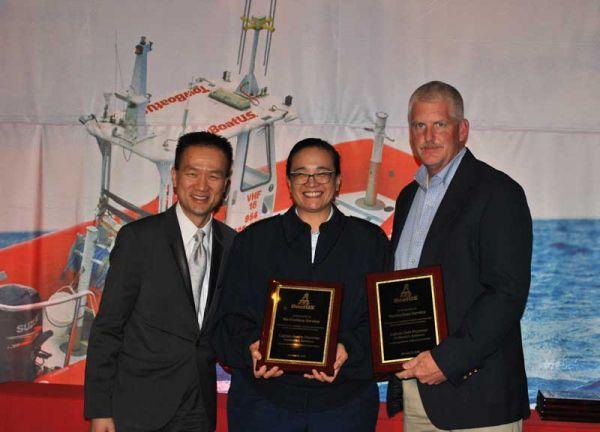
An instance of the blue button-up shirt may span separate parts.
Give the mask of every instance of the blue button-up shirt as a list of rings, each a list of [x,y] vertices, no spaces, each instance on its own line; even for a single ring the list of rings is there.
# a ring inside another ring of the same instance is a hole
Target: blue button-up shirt
[[[395,254],[395,270],[414,268],[418,267],[424,243],[430,227],[438,208],[455,173],[466,151],[464,146],[446,167],[429,179],[426,168],[423,164],[415,173],[415,180],[419,186],[406,219]]]

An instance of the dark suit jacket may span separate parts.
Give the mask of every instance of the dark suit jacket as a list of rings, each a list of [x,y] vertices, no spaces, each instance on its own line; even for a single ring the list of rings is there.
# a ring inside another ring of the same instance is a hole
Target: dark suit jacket
[[[467,150],[434,218],[422,250],[419,266],[442,265],[449,332],[448,338],[432,351],[432,356],[449,381],[431,386],[419,384],[419,391],[426,411],[432,423],[440,429],[474,428],[509,423],[530,415],[521,337],[520,322],[529,292],[532,248],[532,222],[525,196],[521,187],[508,176],[478,160]],[[394,252],[418,187],[415,181],[402,190],[397,200],[392,237],[392,247]],[[388,391],[388,410],[394,413],[401,409],[401,383],[393,376]]]
[[[216,383],[215,356],[209,344],[219,293],[219,271],[234,236],[235,231],[214,219],[209,287],[209,291],[202,329],[198,326],[185,250],[174,206],[165,212],[139,220],[124,226],[119,232],[110,259],[110,266],[98,314],[92,326],[87,357],[84,413],[86,418],[113,417],[118,424],[134,426],[143,430],[159,428],[171,418],[191,386],[199,386],[206,415],[214,430],[216,422]]]

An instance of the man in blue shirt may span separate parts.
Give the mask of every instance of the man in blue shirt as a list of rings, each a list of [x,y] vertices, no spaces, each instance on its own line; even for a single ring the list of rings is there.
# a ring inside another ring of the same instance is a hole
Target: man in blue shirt
[[[407,363],[404,370],[391,379],[388,391],[388,409],[392,414],[404,408],[404,432],[452,430],[507,432],[520,431],[522,419],[530,416],[521,338],[520,323],[529,291],[532,242],[531,216],[522,187],[505,174],[476,159],[466,146],[470,123],[465,119],[462,96],[455,88],[443,82],[433,81],[418,88],[410,98],[408,116],[412,151],[422,164],[415,176],[415,180],[402,190],[397,201],[392,237],[395,270],[438,265],[442,267],[448,322],[449,336],[432,350],[423,352]]]

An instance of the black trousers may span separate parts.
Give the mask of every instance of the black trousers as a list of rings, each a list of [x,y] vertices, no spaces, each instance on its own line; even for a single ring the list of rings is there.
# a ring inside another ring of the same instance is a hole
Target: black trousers
[[[213,432],[209,427],[209,422],[205,412],[201,394],[198,385],[192,385],[185,395],[181,404],[178,408],[173,417],[162,427],[151,431],[121,424],[117,420],[116,425],[116,431],[119,432]]]
[[[379,394],[375,381],[364,391],[353,398],[344,405],[315,412],[300,409],[296,410],[288,409],[266,399],[259,395],[245,379],[234,374],[228,396],[228,426],[230,432],[331,432],[335,431],[352,432],[375,432],[379,407]]]

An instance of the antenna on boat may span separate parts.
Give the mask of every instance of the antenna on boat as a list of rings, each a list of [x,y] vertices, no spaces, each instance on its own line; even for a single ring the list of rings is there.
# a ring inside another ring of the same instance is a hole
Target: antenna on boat
[[[382,161],[383,155],[384,139],[395,141],[385,135],[385,130],[388,114],[384,112],[375,112],[375,118],[374,128],[365,128],[366,131],[374,132],[374,137],[367,184],[367,189],[364,197],[357,199],[356,204],[362,208],[372,210],[380,210],[385,208],[385,204],[380,200],[377,199],[377,182],[378,172]]]
[[[260,96],[261,93],[254,73],[260,32],[264,29],[268,33],[266,38],[265,51],[263,61],[265,68],[265,75],[268,64],[272,35],[275,30],[273,26],[274,17],[276,9],[276,0],[271,0],[269,10],[269,16],[250,16],[251,0],[246,0],[244,8],[244,14],[241,18],[242,22],[240,41],[238,52],[238,59],[239,73],[241,73],[245,48],[246,34],[248,30],[254,30],[254,34],[248,72],[237,87],[236,92],[246,97],[250,98]]]
[[[131,140],[136,140],[146,135],[146,122],[145,113],[147,104],[151,97],[147,92],[147,58],[148,54],[152,49],[153,42],[147,40],[145,36],[141,36],[140,41],[135,47],[135,63],[130,85],[125,94],[114,93],[116,98],[121,100],[126,103],[126,109],[124,121],[125,131],[126,137]]]
[[[272,35],[274,31],[274,24],[276,8],[277,4],[277,0],[271,0],[269,11],[269,18],[271,22],[271,26],[273,30],[268,32],[267,35],[265,45],[265,50],[263,58],[264,74],[266,77],[268,65],[271,45]]]
[[[249,16],[252,0],[245,0],[244,11],[243,15],[241,18],[242,23],[241,24],[241,28],[239,45],[238,49],[237,64],[239,67],[238,74],[241,74],[241,70],[243,62],[243,58],[244,54],[246,37],[246,30],[244,29],[245,23],[249,20]]]

